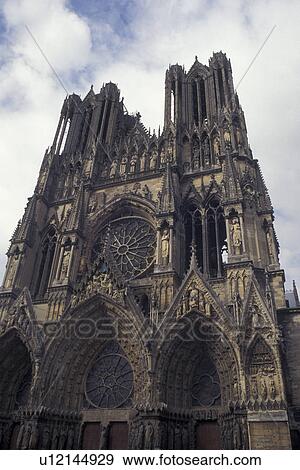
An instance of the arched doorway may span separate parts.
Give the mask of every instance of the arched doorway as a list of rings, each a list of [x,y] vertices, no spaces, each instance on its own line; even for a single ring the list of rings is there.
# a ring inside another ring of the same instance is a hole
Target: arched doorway
[[[1,425],[2,429],[0,445],[1,449],[15,449],[19,447],[18,438],[20,426],[18,419],[18,411],[28,403],[32,378],[32,365],[29,351],[25,345],[25,343],[20,337],[16,329],[12,328],[4,335],[0,339],[0,407],[1,413],[5,418]]]
[[[237,369],[235,357],[232,347],[224,334],[213,323],[198,312],[194,311],[176,324],[176,332],[173,331],[165,341],[160,354],[160,372],[158,376],[160,393],[159,401],[165,404],[170,410],[174,409],[179,413],[187,413],[191,416],[189,426],[189,440],[183,439],[184,426],[181,431],[181,449],[220,449],[224,448],[222,436],[222,415],[228,411],[228,406],[235,393],[234,385],[237,381]],[[179,444],[168,442],[169,449],[176,448],[170,446]]]
[[[111,340],[106,343],[93,358],[88,366],[85,378],[83,404],[82,414],[85,420],[81,441],[83,449],[128,449],[128,420],[132,406],[132,402],[134,390],[134,380],[132,367],[124,351],[116,340]]]

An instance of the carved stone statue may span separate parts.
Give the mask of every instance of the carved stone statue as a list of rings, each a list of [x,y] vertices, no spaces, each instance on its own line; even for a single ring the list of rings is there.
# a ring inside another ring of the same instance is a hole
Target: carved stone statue
[[[199,290],[197,289],[195,284],[193,283],[189,292],[189,308],[190,310],[194,308],[199,308]]]
[[[41,448],[44,450],[48,449],[49,447],[49,438],[50,434],[49,432],[49,428],[46,426],[43,431],[42,438],[42,444]]]
[[[17,254],[15,253],[11,258],[9,269],[7,274],[6,283],[6,287],[9,288],[12,286],[13,280],[16,272],[17,266],[17,262],[19,257],[19,253]]]
[[[29,444],[31,435],[31,426],[32,425],[29,424],[25,425],[25,430],[23,436],[22,442],[21,449],[26,450],[29,448]]]
[[[269,394],[271,399],[274,400],[275,400],[276,396],[277,396],[277,392],[274,380],[272,379],[271,378],[269,385]]]
[[[162,234],[161,243],[161,251],[162,261],[164,265],[168,264],[169,260],[169,233],[168,229],[164,229]]]
[[[153,448],[153,444],[154,430],[153,426],[151,423],[147,423],[146,428],[145,435],[145,439],[144,448],[147,449],[151,449]]]
[[[260,327],[261,325],[260,319],[260,315],[258,314],[257,310],[254,306],[251,308],[252,318],[252,324],[255,329]]]
[[[204,162],[204,166],[209,166],[210,164],[210,149],[209,142],[208,138],[206,138],[203,143],[203,150]]]
[[[167,161],[167,156],[166,151],[164,145],[161,150],[160,157],[160,163],[161,165],[165,165]]]
[[[171,141],[170,141],[167,148],[167,161],[171,163],[172,163],[174,158],[173,142]]]
[[[266,237],[267,241],[268,251],[270,262],[272,265],[275,261],[275,260],[273,248],[273,244],[272,235],[270,229],[268,229],[266,233]]]
[[[144,427],[143,423],[140,423],[138,428],[137,435],[137,441],[136,446],[138,450],[142,450],[144,447]]]
[[[143,172],[145,171],[146,167],[146,155],[147,155],[145,150],[144,150],[141,156],[140,161],[140,171]]]
[[[75,427],[71,426],[68,432],[66,448],[67,450],[71,450],[73,449],[74,439],[74,428]]]
[[[130,162],[130,168],[129,170],[131,174],[135,173],[136,169],[137,162],[138,160],[138,156],[135,154],[134,154],[131,159]]]
[[[61,273],[61,279],[63,279],[67,278],[69,265],[70,259],[71,251],[68,247],[67,249],[65,248],[64,250],[62,262]]]
[[[219,157],[220,155],[220,141],[218,136],[215,136],[213,142],[213,148],[215,157]]]
[[[113,162],[111,164],[110,171],[110,175],[109,173],[110,178],[112,178],[116,176],[117,168],[118,164],[117,160],[113,160]]]
[[[17,439],[16,445],[17,449],[21,449],[22,448],[22,444],[25,430],[25,425],[23,422],[20,427]]]
[[[88,209],[88,214],[90,214],[94,213],[97,207],[97,201],[95,197],[91,197],[89,202]]]
[[[268,391],[267,386],[265,381],[261,376],[260,381],[260,395],[263,400],[267,400],[268,396]]]
[[[154,170],[156,169],[157,161],[158,154],[156,149],[155,149],[151,152],[150,159],[150,170]]]
[[[228,128],[227,127],[224,131],[223,137],[224,135],[224,141],[226,146],[230,146],[231,144],[231,134]]]
[[[126,174],[127,168],[127,157],[123,157],[121,161],[120,168],[120,175],[123,176]]]
[[[238,255],[241,254],[242,250],[242,236],[240,224],[238,217],[234,217],[231,221],[231,225],[230,230],[234,254]]]
[[[99,448],[103,450],[107,449],[108,447],[109,426],[109,424],[105,425],[102,425],[100,441],[100,445]]]
[[[241,131],[238,127],[236,130],[236,138],[239,149],[240,148],[243,146],[243,139]]]

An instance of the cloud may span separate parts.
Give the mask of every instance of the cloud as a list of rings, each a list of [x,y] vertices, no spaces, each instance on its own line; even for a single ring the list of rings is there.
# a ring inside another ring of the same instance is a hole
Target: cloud
[[[259,159],[273,203],[278,215],[275,224],[281,248],[281,264],[286,270],[288,284],[295,277],[300,285],[300,267],[295,266],[295,259],[299,259],[298,236],[299,225],[298,214],[300,161],[297,155],[299,122],[300,118],[298,107],[300,95],[300,56],[298,19],[300,15],[299,1],[262,0],[225,2],[220,0],[161,1],[155,0],[134,1],[126,0],[117,1],[49,0],[4,0],[2,28],[6,29],[7,42],[0,47],[4,51],[2,68],[0,72],[1,98],[0,118],[2,123],[0,144],[1,160],[1,206],[3,215],[0,244],[0,250],[4,253],[11,232],[21,214],[27,198],[32,192],[45,147],[51,144],[64,94],[48,66],[25,29],[24,24],[28,25],[69,90],[85,95],[91,82],[97,91],[105,81],[117,82],[129,111],[140,110],[145,127],[156,128],[163,123],[164,75],[169,63],[184,64],[187,70],[192,64],[197,53],[200,62],[207,63],[213,51],[223,50],[231,60],[235,84],[239,81],[272,27],[276,28],[239,87],[238,94],[245,113],[250,143],[255,157]]]

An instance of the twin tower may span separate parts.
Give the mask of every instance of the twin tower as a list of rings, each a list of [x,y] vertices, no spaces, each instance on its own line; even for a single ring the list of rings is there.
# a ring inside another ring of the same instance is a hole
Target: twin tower
[[[295,447],[298,443],[296,379],[286,386],[290,345],[283,350],[283,328],[279,329],[278,314],[287,315],[284,290],[284,273],[279,264],[277,240],[273,225],[273,210],[260,168],[249,147],[244,115],[234,88],[230,61],[221,53],[214,53],[207,67],[196,59],[188,73],[179,65],[171,65],[166,73],[164,125],[162,131],[153,134],[144,127],[139,114],[128,114],[116,84],[108,83],[96,94],[92,87],[83,101],[76,93],[65,98],[52,145],[45,152],[35,190],[12,236],[4,280],[0,296],[0,447],[15,449],[228,449],[291,448],[291,431]]]

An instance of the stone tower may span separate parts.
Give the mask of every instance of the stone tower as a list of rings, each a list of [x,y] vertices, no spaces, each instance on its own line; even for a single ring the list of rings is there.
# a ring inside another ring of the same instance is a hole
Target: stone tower
[[[88,449],[204,449],[291,448],[288,411],[281,357],[282,342],[277,321],[277,311],[286,307],[284,293],[284,273],[279,264],[272,205],[258,162],[254,159],[248,142],[245,118],[233,85],[231,65],[225,53],[214,53],[207,66],[195,61],[188,73],[181,65],[170,65],[165,78],[165,106],[163,131],[153,134],[144,127],[139,114],[129,115],[116,85],[109,82],[96,94],[92,87],[83,101],[76,93],[65,98],[53,144],[45,152],[35,190],[11,239],[5,276],[0,296],[0,415],[2,448]]]

